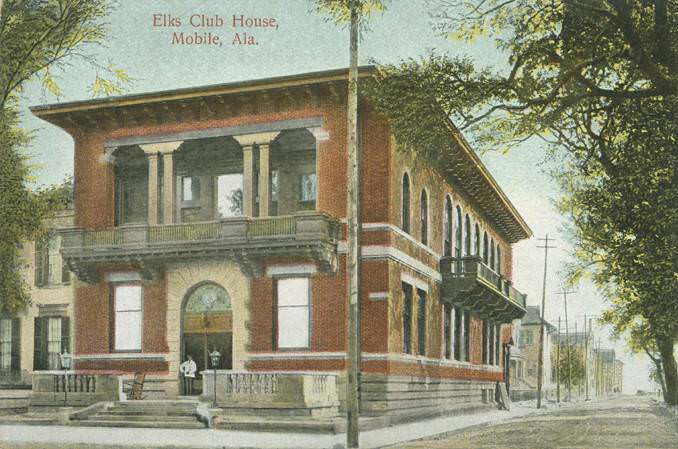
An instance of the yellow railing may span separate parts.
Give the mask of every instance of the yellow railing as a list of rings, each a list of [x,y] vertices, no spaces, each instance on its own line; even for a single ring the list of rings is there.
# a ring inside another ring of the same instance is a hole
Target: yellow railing
[[[113,246],[123,244],[123,237],[121,229],[104,229],[102,230],[84,232],[83,241],[84,246]]]
[[[149,228],[149,243],[167,242],[174,241],[185,241],[208,240],[217,238],[221,235],[222,225],[217,222],[212,223],[197,223],[174,225],[155,226]]]
[[[273,217],[271,218],[262,218],[252,219],[248,226],[248,237],[269,236],[276,236],[291,235],[296,233],[296,222],[295,217]]]

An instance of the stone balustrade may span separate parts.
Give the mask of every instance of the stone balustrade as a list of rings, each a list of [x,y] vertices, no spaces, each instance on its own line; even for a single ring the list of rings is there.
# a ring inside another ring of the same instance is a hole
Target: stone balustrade
[[[32,377],[32,394],[30,402],[30,407],[41,406],[86,406],[103,401],[115,401],[120,400],[122,384],[119,376],[114,374],[86,374],[70,371],[35,371]]]
[[[262,408],[303,409],[326,408],[336,409],[339,404],[337,389],[338,375],[333,373],[287,372],[238,372],[223,370],[216,370],[216,399],[218,407],[227,408]],[[211,370],[202,371],[204,388],[203,395],[205,399],[212,400],[214,395],[214,386],[215,372]]]

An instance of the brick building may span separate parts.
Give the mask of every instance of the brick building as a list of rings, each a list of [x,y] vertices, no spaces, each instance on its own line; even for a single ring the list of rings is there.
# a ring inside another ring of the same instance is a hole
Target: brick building
[[[216,380],[235,392],[243,378],[263,395],[271,378],[256,373],[331,373],[342,383],[347,348],[346,265],[346,69],[237,83],[33,107],[33,114],[66,130],[75,141],[75,228],[63,233],[65,261],[75,274],[75,367],[79,370],[118,373],[145,372],[155,395],[171,397],[181,393],[178,365],[191,354],[201,371],[209,367],[207,353],[217,349],[222,356]],[[450,126],[456,149],[439,168],[414,160],[395,142],[388,125],[364,100],[360,108],[360,135],[363,151],[361,294],[362,332],[362,412],[375,415],[411,409],[412,413],[492,402],[495,383],[504,380],[505,346],[511,335],[511,322],[525,313],[525,296],[512,287],[512,244],[531,235],[531,231],[463,137]]]

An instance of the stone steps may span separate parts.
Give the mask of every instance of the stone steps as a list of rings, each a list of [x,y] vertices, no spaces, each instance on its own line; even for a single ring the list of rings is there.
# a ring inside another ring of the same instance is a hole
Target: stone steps
[[[147,428],[200,429],[204,429],[205,425],[197,421],[187,422],[161,421],[138,421],[120,420],[96,419],[88,419],[73,421],[69,424],[76,426],[97,427],[115,427],[132,428],[136,427]]]
[[[103,404],[91,413],[86,413],[73,418],[70,424],[78,426],[111,427],[173,428],[190,429],[206,428],[205,424],[199,420],[197,410],[198,400],[171,400],[165,401],[153,400],[141,401],[126,401]]]

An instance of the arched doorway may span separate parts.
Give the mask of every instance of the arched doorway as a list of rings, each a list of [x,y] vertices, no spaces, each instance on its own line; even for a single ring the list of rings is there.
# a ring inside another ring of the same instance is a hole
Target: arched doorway
[[[190,354],[196,363],[198,371],[194,386],[193,394],[200,394],[202,390],[202,379],[199,373],[204,370],[213,368],[209,360],[209,352],[218,350],[222,355],[218,369],[232,369],[232,310],[230,297],[224,288],[217,284],[209,282],[199,284],[190,289],[184,300],[182,309],[181,360],[185,360]]]

